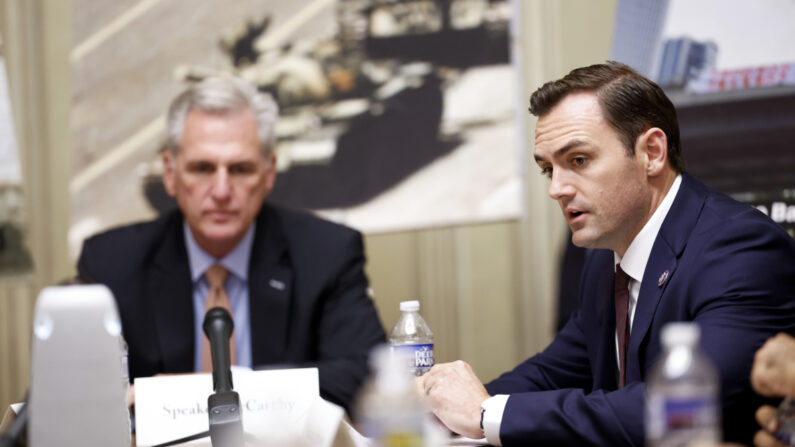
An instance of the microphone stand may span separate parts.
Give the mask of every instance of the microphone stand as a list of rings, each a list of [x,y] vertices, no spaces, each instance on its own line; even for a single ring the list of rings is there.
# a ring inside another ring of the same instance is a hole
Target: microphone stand
[[[208,397],[209,431],[203,432],[157,445],[152,447],[166,447],[191,441],[209,436],[214,447],[243,447],[245,438],[254,438],[250,435],[243,433],[242,418],[239,395],[233,389],[229,344],[230,338],[234,328],[234,323],[228,311],[220,307],[215,307],[207,311],[203,324],[203,329],[210,342],[212,364],[213,388],[215,392]]]
[[[215,392],[208,397],[209,432],[212,445],[216,447],[243,447],[244,441],[239,394],[233,390],[230,360],[229,341],[234,325],[232,318],[227,310],[216,306],[208,311],[204,320],[203,329],[210,341],[212,360],[213,387]]]

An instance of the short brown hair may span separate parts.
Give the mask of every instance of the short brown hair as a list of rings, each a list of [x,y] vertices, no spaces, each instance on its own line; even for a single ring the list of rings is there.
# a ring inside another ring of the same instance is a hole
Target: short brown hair
[[[677,173],[685,172],[685,162],[682,155],[677,115],[675,108],[664,92],[656,83],[641,75],[626,65],[612,61],[575,69],[559,80],[548,82],[533,93],[530,99],[530,113],[538,117],[547,114],[562,100],[570,94],[577,92],[594,92],[608,124],[615,129],[630,155],[634,153],[635,142],[640,134],[652,127],[658,127],[666,134],[668,143],[668,159],[671,166]]]

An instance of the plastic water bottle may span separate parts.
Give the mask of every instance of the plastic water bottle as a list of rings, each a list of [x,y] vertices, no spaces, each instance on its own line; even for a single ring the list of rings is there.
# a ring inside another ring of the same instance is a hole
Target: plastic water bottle
[[[399,353],[393,353],[391,349],[381,345],[372,351],[370,361],[373,374],[364,385],[357,401],[356,414],[360,432],[371,440],[374,447],[424,447],[427,428],[427,411],[414,389],[413,378],[405,369],[406,359]]]
[[[699,327],[693,323],[670,323],[662,329],[662,338],[664,352],[649,374],[646,391],[646,447],[684,447],[695,441],[709,445],[721,442],[721,415],[719,377],[714,367],[706,356],[698,347],[700,332]]]
[[[421,376],[434,365],[433,346],[433,334],[424,319],[420,316],[419,311],[420,306],[418,301],[402,301],[400,305],[401,315],[390,333],[389,343],[394,351],[408,357],[409,369],[415,376]]]

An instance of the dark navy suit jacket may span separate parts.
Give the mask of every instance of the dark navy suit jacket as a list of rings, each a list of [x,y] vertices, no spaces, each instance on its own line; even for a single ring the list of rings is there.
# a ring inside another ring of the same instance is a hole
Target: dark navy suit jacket
[[[563,446],[642,446],[644,442],[644,381],[661,352],[660,330],[667,323],[675,321],[694,321],[701,327],[701,346],[720,372],[723,410],[724,440],[750,444],[756,425],[753,413],[762,401],[751,389],[749,377],[755,351],[771,336],[779,332],[795,333],[795,242],[780,227],[754,208],[735,201],[707,187],[685,173],[680,188],[654,243],[643,277],[631,332],[627,364],[627,386],[617,391],[617,376],[613,287],[614,282],[613,251],[596,249],[585,262],[580,287],[580,307],[547,348],[487,385],[490,394],[510,394],[501,423],[500,436],[504,445]],[[667,278],[660,284],[661,275],[667,271]]]
[[[367,293],[368,283],[363,269],[365,262],[361,235],[354,230],[301,213],[285,210],[265,204],[257,217],[249,269],[249,293],[253,364],[255,368],[270,365],[318,366],[321,396],[348,409],[368,370],[368,353],[374,345],[384,342],[385,336],[374,306]],[[181,213],[174,211],[154,221],[117,228],[86,240],[78,264],[79,274],[89,280],[105,284],[112,290],[118,305],[125,337],[129,347],[129,364],[131,377],[145,377],[160,373],[192,372],[194,365],[194,326],[192,288]]]

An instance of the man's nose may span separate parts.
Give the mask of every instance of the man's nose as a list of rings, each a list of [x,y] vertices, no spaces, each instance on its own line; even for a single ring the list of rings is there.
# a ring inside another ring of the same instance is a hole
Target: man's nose
[[[551,198],[557,201],[563,198],[571,197],[575,194],[575,189],[571,183],[569,177],[558,170],[552,172],[548,193]]]
[[[230,178],[228,172],[224,169],[218,169],[213,177],[213,181],[211,186],[212,190],[211,189],[212,196],[216,199],[222,199],[226,198],[230,195],[231,191],[231,187]]]

